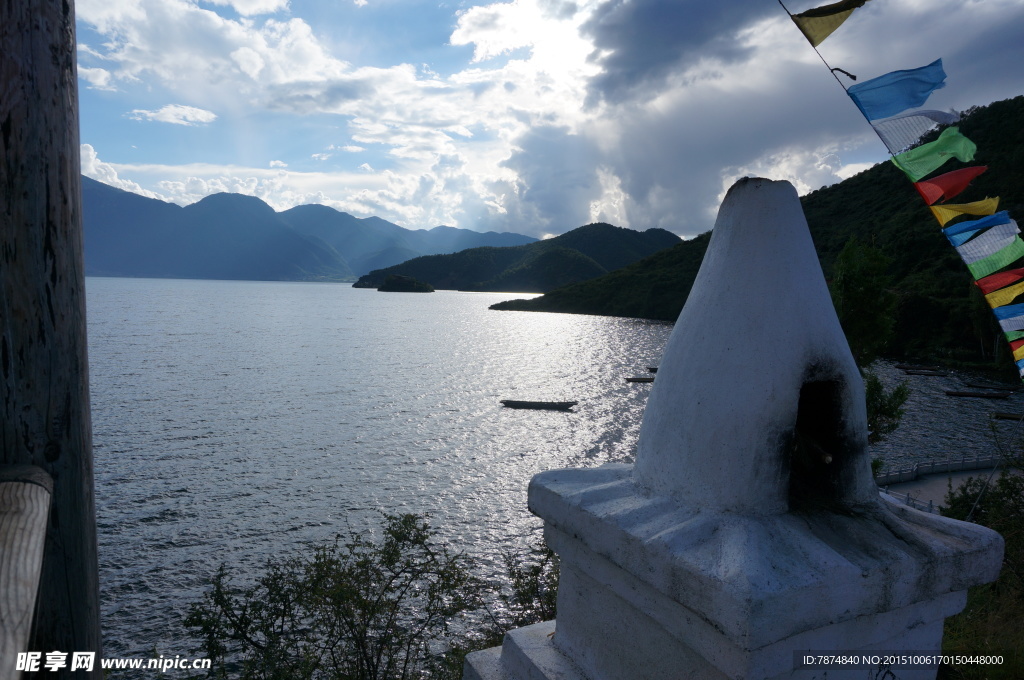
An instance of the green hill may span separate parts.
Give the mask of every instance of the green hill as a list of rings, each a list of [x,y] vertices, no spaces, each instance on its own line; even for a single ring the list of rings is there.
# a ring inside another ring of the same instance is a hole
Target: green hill
[[[678,243],[678,237],[663,229],[651,229],[641,232],[601,223],[596,223],[578,228],[557,237],[520,246],[471,248],[454,254],[419,257],[388,268],[373,271],[357,280],[355,287],[378,287],[388,275],[395,274],[416,278],[440,289],[488,291],[545,292],[557,287],[597,277]]]
[[[896,332],[885,353],[894,356],[935,357],[967,361],[990,359],[994,347],[999,347],[999,329],[965,266],[940,231],[929,210],[905,176],[889,162],[883,162],[836,185],[816,190],[801,199],[825,275],[829,277],[838,253],[852,236],[879,249],[888,257],[893,292],[897,295]],[[710,235],[705,234],[611,274],[587,282],[557,289],[539,298],[502,303],[492,308],[626,316],[675,321],[692,285]],[[968,165],[987,165],[990,169],[953,202],[969,202],[989,196],[1000,196],[1000,209],[1019,219],[1024,213],[1024,96],[965,111],[958,128],[978,146],[975,162],[966,164],[951,160],[937,172],[946,172]]]
[[[431,292],[435,292],[433,287],[425,283],[412,278],[398,275],[389,275],[378,289],[381,292],[412,292],[416,293]]]

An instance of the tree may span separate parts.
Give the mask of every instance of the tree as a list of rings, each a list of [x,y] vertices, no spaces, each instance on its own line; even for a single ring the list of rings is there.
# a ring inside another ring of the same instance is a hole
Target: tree
[[[851,237],[836,258],[829,287],[837,314],[855,359],[859,365],[866,366],[875,360],[893,334],[895,323],[896,296],[890,291],[891,277],[886,273],[890,262],[881,250],[860,242],[856,237]]]
[[[941,511],[944,516],[977,523],[998,531],[1004,537],[1005,549],[1001,573],[995,582],[970,588],[966,609],[947,620],[944,628],[943,653],[953,655],[1003,654],[1004,658],[1001,665],[975,666],[969,665],[940,669],[939,678],[990,680],[1024,678],[1024,630],[1019,623],[1024,617],[1024,479],[1018,458],[1006,457],[1004,472],[994,479],[970,477],[955,490],[951,484]]]
[[[837,314],[852,352],[865,380],[867,414],[870,443],[876,443],[896,429],[904,412],[902,407],[909,395],[909,388],[905,382],[887,391],[877,376],[866,368],[886,346],[894,331],[896,298],[890,289],[892,279],[887,273],[889,259],[878,249],[862,243],[855,237],[850,237],[835,260],[829,288]]]
[[[247,588],[232,588],[228,569],[223,565],[213,579],[213,586],[200,603],[193,605],[184,623],[202,638],[202,648],[213,664],[212,676],[248,680],[395,680],[438,675],[447,665],[444,653],[456,642],[452,623],[480,607],[483,583],[472,575],[470,558],[436,544],[436,533],[421,516],[387,514],[382,539],[376,543],[359,533],[314,549],[311,557],[297,556],[268,561],[266,572]]]
[[[869,371],[861,369],[865,384],[867,419],[869,433],[868,438],[869,443],[877,443],[897,428],[904,413],[903,406],[909,396],[909,388],[905,380],[890,390],[886,390],[877,375]]]

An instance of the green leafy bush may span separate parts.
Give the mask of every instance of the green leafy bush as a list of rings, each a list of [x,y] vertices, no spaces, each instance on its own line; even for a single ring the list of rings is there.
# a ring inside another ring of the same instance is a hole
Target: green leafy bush
[[[890,390],[886,390],[877,375],[867,370],[862,370],[865,383],[867,421],[869,433],[868,441],[873,444],[883,440],[885,436],[892,433],[898,426],[905,411],[903,407],[909,396],[909,386],[905,381],[898,384]]]
[[[248,587],[233,587],[228,569],[223,565],[213,578],[212,589],[192,608],[184,623],[201,638],[203,651],[213,661],[212,677],[248,680],[396,680],[441,676],[450,665],[444,653],[456,645],[458,636],[452,625],[481,606],[484,583],[472,575],[470,559],[436,543],[436,533],[419,515],[387,515],[381,541],[375,542],[360,534],[314,549],[310,557],[298,556],[269,561],[264,574]]]
[[[1001,574],[994,583],[978,586],[969,590],[967,606],[962,613],[947,619],[944,632],[943,652],[947,654],[981,655],[995,654],[1004,656],[1003,665],[967,666],[940,669],[939,677],[954,680],[1018,679],[1024,677],[1024,629],[1020,625],[1024,617],[1024,478],[1019,467],[1011,467],[989,484],[987,477],[969,478],[957,489],[949,488],[942,513],[947,516],[980,524],[998,531],[1005,539],[1005,552]]]

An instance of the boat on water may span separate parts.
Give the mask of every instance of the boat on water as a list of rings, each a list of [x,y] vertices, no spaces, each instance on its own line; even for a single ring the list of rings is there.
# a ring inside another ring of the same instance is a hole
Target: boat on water
[[[575,401],[538,401],[518,400],[504,399],[499,402],[507,408],[526,409],[557,410],[569,410],[579,402]]]
[[[907,371],[913,370],[920,371],[941,371],[941,368],[937,366],[917,364],[902,364],[895,364],[896,369]]]
[[[977,381],[970,381],[964,383],[966,387],[977,388],[1001,391],[1015,392],[1021,389],[1020,385],[1016,385],[1001,383],[997,383]]]
[[[634,377],[628,377],[625,379],[627,382],[638,383],[649,383],[654,381],[654,376],[638,376]]]
[[[987,392],[973,391],[962,391],[948,390],[944,392],[947,396],[960,397],[970,397],[994,399],[1006,399],[1014,393],[1007,391],[991,391]]]

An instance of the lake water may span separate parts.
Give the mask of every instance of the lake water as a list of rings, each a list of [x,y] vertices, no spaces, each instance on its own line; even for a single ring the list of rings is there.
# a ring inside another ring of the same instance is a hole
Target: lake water
[[[535,473],[551,468],[592,466],[631,459],[649,386],[623,381],[657,364],[671,329],[669,324],[589,316],[489,311],[490,303],[523,295],[478,293],[389,294],[337,284],[88,278],[87,291],[102,611],[106,656],[190,655],[197,652],[179,622],[221,562],[235,565],[251,576],[267,558],[340,533],[379,526],[381,511],[427,513],[445,538],[493,567],[501,549],[525,547],[537,535],[540,522],[526,511],[526,484]],[[873,452],[894,463],[994,451],[987,418],[994,405],[984,400],[951,401],[941,389],[959,386],[961,376],[910,379],[913,393],[903,428]],[[513,410],[499,406],[500,398],[579,400],[574,413]],[[1000,410],[1022,410],[1021,397],[997,404]],[[890,366],[882,366],[883,378],[890,383],[902,376]]]
[[[188,654],[179,619],[221,561],[253,568],[269,556],[336,533],[380,525],[380,511],[426,513],[447,538],[469,552],[492,560],[500,549],[526,545],[541,524],[526,511],[526,484],[535,473],[549,468],[596,465],[630,456],[649,387],[623,381],[657,363],[671,327],[666,324],[596,317],[489,311],[488,305],[517,295],[472,293],[392,294],[331,284],[89,278],[87,282],[91,379],[105,654]],[[501,398],[579,400],[574,413],[504,409]]]

